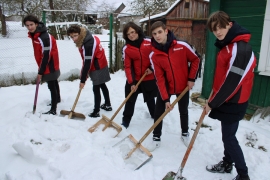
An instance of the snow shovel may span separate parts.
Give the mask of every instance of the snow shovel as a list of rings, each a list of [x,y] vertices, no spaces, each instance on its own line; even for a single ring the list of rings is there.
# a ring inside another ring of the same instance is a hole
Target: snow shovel
[[[116,144],[114,146],[118,145],[127,138],[129,138],[135,145],[135,147],[128,152],[125,157],[125,159],[127,159],[132,155],[135,150],[139,148],[142,152],[143,151],[148,157],[149,158],[138,167],[135,170],[139,169],[141,167],[153,157],[149,150],[142,146],[142,143],[146,138],[152,131],[163,119],[169,112],[171,110],[167,109],[165,111],[158,119],[150,128],[138,142],[131,134]],[[189,89],[187,86],[184,90],[171,105],[173,108],[177,102],[182,98]]]
[[[36,88],[34,100],[33,110],[33,114],[35,114],[36,109],[36,105],[37,101],[38,93],[40,81],[37,77],[36,82]]]
[[[99,125],[104,124],[105,124],[104,128],[101,130],[104,131],[109,127],[114,127],[112,128],[116,129],[117,133],[115,136],[115,137],[122,131],[122,127],[117,124],[118,123],[113,122],[114,119],[123,106],[131,96],[134,92],[135,91],[131,91],[129,94],[122,103],[110,119],[104,115],[102,115],[102,118],[96,123],[91,127],[87,130],[91,133],[92,133],[96,130]],[[137,84],[136,83],[136,88],[137,88],[147,74],[146,72],[141,78]]]
[[[84,114],[80,113],[74,112],[75,107],[79,98],[82,88],[79,89],[79,90],[76,98],[72,108],[71,111],[62,110],[61,109],[60,114],[64,115],[68,115],[68,119],[72,119],[70,118],[75,117],[79,118],[84,119],[86,118]]]
[[[176,173],[172,171],[168,172],[164,178],[161,180],[187,180],[186,178],[182,176],[183,169],[185,165],[190,153],[196,138],[200,128],[203,122],[204,118],[206,114],[205,113],[205,109],[204,109],[201,115],[198,123],[195,130],[188,147],[185,154],[183,158],[180,166],[177,172],[178,173]],[[212,93],[211,91],[209,98],[210,96],[211,98]]]

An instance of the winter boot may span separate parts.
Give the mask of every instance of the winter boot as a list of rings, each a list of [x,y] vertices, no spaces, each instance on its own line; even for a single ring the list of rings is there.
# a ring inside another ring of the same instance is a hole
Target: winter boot
[[[106,105],[105,103],[101,105],[100,108],[105,110],[108,111],[112,111],[112,109],[111,105]]]
[[[187,148],[190,142],[189,133],[188,132],[186,133],[182,133],[181,138],[182,141]]]
[[[92,117],[94,118],[97,117],[100,117],[99,111],[93,110],[94,111],[87,116]]]
[[[161,143],[161,139],[157,137],[153,137],[153,141],[147,146],[147,149],[151,152],[152,152],[157,148],[159,148]]]
[[[249,176],[247,175],[243,176],[242,174],[242,176],[238,175],[232,180],[250,180]]]
[[[123,126],[127,129],[129,126],[130,125],[125,122],[123,120],[121,124]]]
[[[56,113],[57,115],[56,110],[50,110],[47,112],[41,114],[45,114],[50,115],[51,114],[52,115],[56,115]]]
[[[231,173],[233,166],[233,164],[231,163],[229,163],[225,161],[220,161],[219,163],[214,165],[210,165],[206,166],[206,170],[213,173]]]

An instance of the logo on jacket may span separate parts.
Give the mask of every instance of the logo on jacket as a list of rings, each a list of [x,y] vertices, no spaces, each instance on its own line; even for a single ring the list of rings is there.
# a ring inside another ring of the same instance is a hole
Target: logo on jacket
[[[184,48],[182,47],[178,48],[173,48],[173,52],[174,51],[182,50]]]
[[[38,41],[34,41],[34,43],[39,44],[41,43]]]
[[[103,48],[101,44],[99,44],[99,49],[101,52]]]
[[[148,46],[152,44],[144,44],[144,46]]]

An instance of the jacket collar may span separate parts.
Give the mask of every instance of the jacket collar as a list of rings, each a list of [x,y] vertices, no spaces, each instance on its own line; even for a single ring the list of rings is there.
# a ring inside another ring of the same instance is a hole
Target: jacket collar
[[[237,22],[233,21],[233,26],[231,27],[223,40],[220,40],[216,39],[215,46],[221,49],[231,43],[243,40],[243,41],[248,42],[250,39],[250,32],[246,29],[240,26]]]

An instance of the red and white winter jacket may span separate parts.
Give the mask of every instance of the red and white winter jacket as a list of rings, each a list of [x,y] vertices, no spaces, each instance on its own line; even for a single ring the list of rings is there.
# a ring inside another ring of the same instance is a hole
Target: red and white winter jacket
[[[230,43],[223,47],[222,47],[217,56],[215,73],[213,87],[213,93],[208,102],[210,108],[217,108],[225,102],[239,103],[243,103],[247,102],[250,96],[252,89],[254,73],[253,72],[256,65],[256,57],[255,57],[251,47],[248,43],[250,39],[251,35],[247,34],[239,33]]]
[[[34,52],[35,59],[37,64],[39,68],[38,70],[38,74],[43,75],[52,73],[59,70],[59,58],[57,44],[55,38],[47,32],[47,30],[44,24],[43,23],[39,23],[37,27],[35,34],[28,32],[28,37],[32,39],[32,41]]]
[[[81,71],[81,83],[85,83],[87,79],[88,75],[91,71],[99,70],[104,68],[109,65],[108,64],[105,54],[104,48],[102,46],[100,40],[97,36],[92,35],[89,31],[84,28],[81,28],[82,32],[81,30],[80,36],[84,36],[83,41],[81,46],[79,46],[79,51],[81,55],[83,63],[83,65]]]
[[[153,51],[150,55],[150,59],[153,66],[154,71],[157,82],[157,85],[161,96],[164,101],[169,101],[169,95],[180,94],[187,86],[188,81],[195,81],[199,69],[200,59],[195,52],[195,49],[191,47],[188,43],[182,41],[178,41],[174,38],[173,34],[169,31],[168,35],[168,39],[171,38],[171,43],[168,45],[167,52],[157,48],[157,42],[152,38]]]
[[[144,38],[139,46],[139,48],[132,45],[128,43],[123,47],[122,53],[124,64],[124,68],[127,80],[129,84],[135,85],[135,81],[139,81],[140,79],[144,74],[146,70],[146,69],[151,67],[150,62],[149,55],[152,50],[151,44],[151,40],[147,38]],[[154,75],[155,74],[151,73],[144,78],[143,81],[153,80],[154,79]]]

